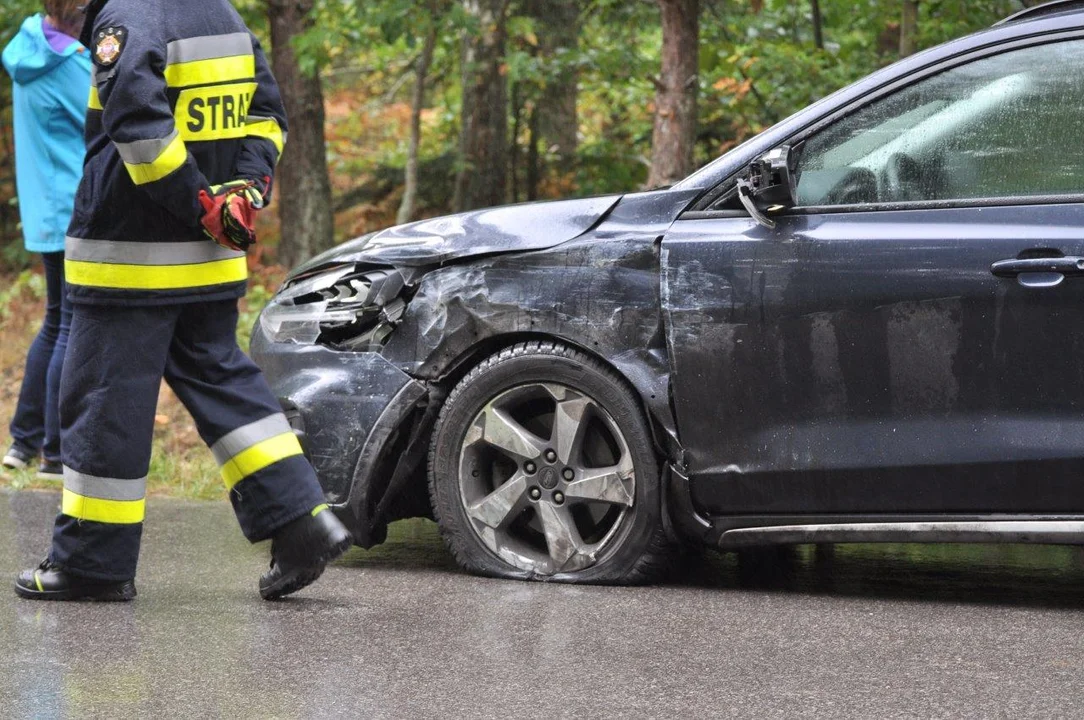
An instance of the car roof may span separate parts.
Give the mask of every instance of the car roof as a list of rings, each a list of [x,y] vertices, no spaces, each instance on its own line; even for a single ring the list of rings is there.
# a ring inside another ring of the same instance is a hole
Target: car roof
[[[1015,23],[1084,12],[1084,0],[1053,0],[1052,1],[1022,10],[996,23],[993,27]]]

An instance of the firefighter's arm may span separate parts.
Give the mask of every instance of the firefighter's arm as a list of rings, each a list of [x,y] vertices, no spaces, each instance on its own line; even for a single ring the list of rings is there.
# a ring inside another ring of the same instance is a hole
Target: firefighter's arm
[[[245,122],[246,135],[242,141],[242,146],[236,162],[234,177],[253,182],[261,192],[264,206],[270,201],[275,167],[282,152],[287,138],[287,120],[284,106],[279,89],[258,39],[252,36],[257,86]]]
[[[209,186],[178,132],[167,93],[165,74],[166,45],[130,32],[125,27],[99,21],[93,32],[91,50],[96,67],[97,88],[105,131],[116,147],[133,183],[185,225],[198,228],[204,212],[199,201],[200,191],[209,191]]]

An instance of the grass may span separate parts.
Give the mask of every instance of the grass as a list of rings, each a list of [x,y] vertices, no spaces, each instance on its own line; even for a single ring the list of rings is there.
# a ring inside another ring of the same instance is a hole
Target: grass
[[[200,500],[225,500],[226,493],[213,457],[200,438],[189,415],[172,391],[163,383],[159,395],[147,489],[148,495]],[[10,441],[7,433],[23,376],[26,354],[40,326],[44,297],[44,283],[41,274],[28,271],[14,277],[0,279],[0,329],[0,433],[6,450]],[[283,276],[280,267],[252,267],[252,280],[249,293],[241,303],[237,341],[247,350],[251,330],[258,314],[270,299]],[[25,489],[59,489],[59,482],[36,479],[36,468],[0,474],[0,488]]]
[[[161,496],[200,500],[223,500],[226,496],[215,462],[204,446],[188,448],[181,452],[172,452],[166,449],[166,439],[155,437],[148,479],[147,492],[149,496]],[[18,490],[58,490],[62,486],[58,481],[37,479],[35,467],[19,471],[6,471],[0,478],[0,486]]]

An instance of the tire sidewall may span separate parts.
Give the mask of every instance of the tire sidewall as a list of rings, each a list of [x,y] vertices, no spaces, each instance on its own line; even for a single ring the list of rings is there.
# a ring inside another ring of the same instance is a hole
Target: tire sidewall
[[[642,409],[632,391],[609,369],[575,351],[557,346],[508,355],[504,353],[484,363],[466,377],[448,398],[435,430],[431,456],[430,479],[434,510],[446,541],[458,560],[470,571],[498,577],[584,583],[620,583],[635,567],[661,526],[661,511],[658,462]],[[621,432],[633,458],[635,477],[634,503],[622,520],[622,526],[597,563],[580,571],[543,576],[508,565],[488,548],[474,530],[461,498],[459,473],[462,444],[471,423],[484,406],[500,394],[515,387],[542,382],[566,385],[589,396],[610,414]]]

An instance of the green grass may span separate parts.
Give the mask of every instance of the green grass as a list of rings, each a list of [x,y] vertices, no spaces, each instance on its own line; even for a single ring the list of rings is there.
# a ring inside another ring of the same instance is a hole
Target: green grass
[[[216,464],[209,450],[202,446],[192,447],[179,452],[168,452],[163,449],[161,441],[156,441],[152,456],[149,470],[147,491],[148,495],[169,496],[200,500],[221,500],[226,498],[226,492]]]
[[[148,476],[147,491],[148,496],[164,496],[195,500],[222,500],[226,498],[226,492],[213,457],[207,449],[202,447],[192,447],[179,452],[169,452],[164,449],[162,440],[155,439]],[[36,477],[36,466],[23,470],[0,473],[0,488],[8,488],[16,490],[60,490],[63,484],[54,480],[41,480]]]
[[[24,470],[3,470],[0,474],[0,489],[7,488],[18,490],[61,490],[62,484],[58,481],[52,481],[40,480],[36,478],[36,468],[29,468]]]

